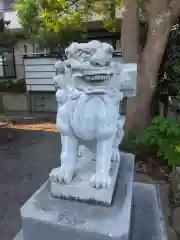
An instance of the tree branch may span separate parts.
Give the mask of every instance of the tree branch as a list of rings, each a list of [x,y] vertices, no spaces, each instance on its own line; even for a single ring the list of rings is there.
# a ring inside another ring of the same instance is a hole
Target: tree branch
[[[69,1],[68,4],[65,9],[65,12],[68,13],[73,9],[74,9],[75,5],[78,4],[79,0],[71,0],[73,1]]]
[[[75,0],[71,1],[71,3],[69,5],[69,7],[71,7],[75,4],[78,3],[79,0]]]
[[[170,11],[173,18],[173,20],[179,16],[180,16],[180,1],[178,0],[172,0],[169,5]]]
[[[163,14],[164,16],[164,13],[168,12],[169,8],[168,10],[168,1],[170,0],[159,0],[161,1],[155,0],[150,0],[149,4],[148,5],[151,18],[156,18],[159,14]]]

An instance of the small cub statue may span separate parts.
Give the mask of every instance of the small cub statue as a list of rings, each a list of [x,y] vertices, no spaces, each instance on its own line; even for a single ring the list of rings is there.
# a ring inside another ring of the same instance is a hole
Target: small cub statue
[[[113,61],[113,54],[114,50],[112,46],[106,43],[102,43],[98,41],[91,41],[87,43],[72,43],[65,51],[67,60],[63,61],[58,61],[55,65],[58,73],[54,80],[56,88],[56,97],[58,105],[56,124],[58,130],[61,134],[62,151],[60,156],[61,162],[61,168],[53,169],[50,175],[50,180],[62,184],[70,184],[75,174],[78,153],[81,148],[81,155],[86,147],[91,153],[96,162],[96,170],[90,179],[90,183],[93,188],[109,188],[111,184],[110,170],[112,161],[120,161],[120,153],[118,147],[122,140],[124,135],[123,127],[126,119],[119,112],[119,105],[124,96],[122,88],[126,78],[117,74],[117,65]],[[124,73],[125,72],[121,69],[123,64],[119,64],[118,71]]]

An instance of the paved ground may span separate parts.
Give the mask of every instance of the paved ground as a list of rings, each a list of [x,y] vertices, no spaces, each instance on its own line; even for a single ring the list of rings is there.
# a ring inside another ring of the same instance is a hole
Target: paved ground
[[[47,179],[49,171],[58,164],[59,159],[58,158],[60,151],[60,137],[58,133],[54,132],[53,125],[42,124],[39,126],[26,126],[21,125],[17,126],[10,126],[11,128],[0,129],[0,240],[12,240],[21,227],[20,216],[20,208],[24,203],[41,185]]]

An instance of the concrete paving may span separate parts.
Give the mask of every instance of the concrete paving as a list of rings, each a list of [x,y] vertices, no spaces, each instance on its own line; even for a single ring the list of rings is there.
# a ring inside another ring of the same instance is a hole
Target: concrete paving
[[[32,131],[16,129],[2,129],[3,133],[0,138],[1,138],[0,145],[2,144],[8,147],[0,149],[0,240],[12,240],[14,236],[18,233],[21,228],[20,212],[20,208],[28,199],[46,180],[51,169],[58,166],[59,162],[60,146],[60,138],[59,134],[55,132],[37,131]],[[8,135],[12,136],[11,140],[3,138]],[[2,137],[5,141],[3,143]]]

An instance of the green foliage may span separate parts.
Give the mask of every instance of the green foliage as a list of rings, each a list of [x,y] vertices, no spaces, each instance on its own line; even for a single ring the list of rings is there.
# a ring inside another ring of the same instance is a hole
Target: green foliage
[[[137,144],[136,139],[137,133],[138,135],[139,133],[138,131],[136,134],[131,132],[131,133],[128,134],[124,136],[124,137],[121,143],[119,148],[120,148],[121,151],[127,152],[135,154],[144,153],[144,149],[145,151],[146,153],[146,148],[142,148],[142,145],[141,144]],[[143,153],[142,151],[143,149]]]
[[[40,16],[38,14],[38,6],[36,0],[32,0],[30,1],[26,0],[20,1],[22,0],[19,0],[15,2],[14,7],[17,12],[20,22],[24,28],[26,30],[27,34],[31,34],[32,35],[36,34],[37,30],[37,26],[40,26],[41,22]]]
[[[7,48],[14,46],[17,41],[17,39],[16,34],[9,29],[7,28],[10,23],[10,21],[5,21],[2,19],[0,19],[0,46],[4,46],[2,47]]]
[[[140,146],[147,149],[151,151],[156,151],[157,155],[162,157],[167,160],[170,165],[175,164],[180,164],[180,121],[175,121],[171,120],[161,117],[155,117],[149,127],[141,132],[136,136],[136,140],[134,141],[135,145],[136,146]]]
[[[102,21],[104,24],[105,29],[111,32],[115,32],[119,31],[121,22],[116,17],[116,10],[120,9],[126,11],[121,3],[121,0],[17,0],[13,6],[16,11],[21,24],[25,30],[28,37],[34,41],[38,42],[40,46],[50,48],[51,51],[56,49],[59,45],[63,46],[67,44],[72,41],[81,40],[87,36],[87,32],[89,20],[91,20],[93,16],[102,16]],[[140,7],[139,9],[140,19],[145,22],[144,11],[145,13],[144,0],[140,0]],[[144,45],[146,38],[147,28],[147,24],[143,25],[141,23],[142,33],[140,38]]]
[[[93,15],[102,14],[105,27],[110,31],[115,32],[117,25],[117,21],[115,15],[115,9],[120,7],[120,0],[64,0],[17,0],[13,6],[16,11],[20,21],[28,36],[33,40],[37,40],[41,46],[49,47],[52,49],[57,48],[59,44],[63,45],[73,40],[77,40],[84,37],[87,31],[88,23],[89,19],[91,19]]]
[[[160,70],[160,72],[159,91],[160,93],[167,92],[169,96],[172,96],[178,99],[180,98],[180,19],[178,19],[176,23],[173,27],[170,33],[169,40],[167,46],[162,63]]]
[[[167,161],[169,165],[180,164],[180,121],[175,121],[171,120],[161,117],[154,117],[150,125],[146,129],[142,129],[137,132],[132,133],[126,136],[119,147],[125,151],[131,152],[135,154],[140,154],[151,155],[159,157]]]

